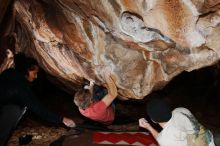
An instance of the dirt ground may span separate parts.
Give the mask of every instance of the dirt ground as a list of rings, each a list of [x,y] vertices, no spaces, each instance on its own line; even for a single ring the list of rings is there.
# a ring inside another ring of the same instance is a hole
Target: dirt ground
[[[117,130],[135,130],[140,130],[137,122],[139,118],[146,116],[145,111],[145,107],[147,100],[153,96],[157,95],[162,96],[168,100],[173,107],[185,107],[191,110],[191,111],[202,124],[211,130],[219,143],[220,127],[220,104],[219,97],[220,95],[219,90],[220,86],[219,81],[219,76],[210,76],[213,74],[213,70],[202,70],[190,73],[186,73],[182,74],[169,83],[166,87],[159,91],[154,92],[142,100],[117,101],[116,112],[119,113],[117,119],[121,119],[120,126],[116,124],[111,127],[116,128],[121,127]],[[32,140],[27,146],[48,146],[49,144],[63,135],[68,134],[69,129],[66,128],[61,125],[53,125],[41,120],[30,113],[27,113],[25,117],[22,119],[17,128],[14,132],[9,142],[9,146],[18,146],[19,137],[28,134],[33,135]],[[76,121],[77,123],[81,123],[86,120],[86,119],[81,116],[72,101],[72,97],[65,92],[58,89],[47,82],[47,84],[44,83],[44,89],[37,89],[41,91],[37,91],[37,92],[41,101],[51,110],[57,112],[61,114],[69,117]],[[68,146],[77,145],[84,146],[92,146],[91,134],[91,130],[86,130],[79,136],[71,136],[64,138],[63,146]],[[122,123],[130,122],[130,126]],[[120,116],[128,117],[130,118],[120,118]]]

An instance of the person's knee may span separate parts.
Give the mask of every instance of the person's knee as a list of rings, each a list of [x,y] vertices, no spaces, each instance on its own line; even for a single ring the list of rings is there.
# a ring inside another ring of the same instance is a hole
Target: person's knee
[[[9,129],[14,128],[19,120],[23,114],[24,112],[23,108],[19,107],[21,106],[13,105],[6,105],[1,108],[0,121],[0,127],[1,127],[0,129]]]
[[[24,112],[24,109],[16,105],[6,105],[0,108],[0,132],[1,130],[0,137],[0,141],[2,142],[1,144],[2,146],[2,143],[6,144],[8,139],[10,135],[10,134],[12,131],[16,126],[18,122],[22,116]]]
[[[4,108],[5,112],[7,112],[10,116],[12,118],[17,119],[21,116],[23,112],[23,108],[19,107],[21,106],[15,105],[9,105],[5,106],[5,110]]]

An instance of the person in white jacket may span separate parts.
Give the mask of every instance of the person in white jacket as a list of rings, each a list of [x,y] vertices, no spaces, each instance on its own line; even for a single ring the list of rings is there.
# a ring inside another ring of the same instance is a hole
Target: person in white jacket
[[[170,107],[167,102],[163,99],[159,98],[154,98],[147,103],[147,113],[149,117],[154,123],[158,123],[162,128],[163,129],[159,132],[152,127],[147,121],[145,118],[143,118],[139,119],[139,126],[144,128],[148,130],[153,136],[157,141],[160,146],[215,146],[212,133],[207,129],[199,123],[189,110],[185,108],[177,108],[172,111]]]

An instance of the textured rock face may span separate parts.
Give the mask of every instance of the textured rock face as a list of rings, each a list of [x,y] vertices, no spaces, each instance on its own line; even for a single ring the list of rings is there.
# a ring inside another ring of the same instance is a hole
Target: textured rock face
[[[219,60],[220,48],[220,0],[40,0],[19,0],[14,3],[14,8],[16,12],[16,26],[13,34],[16,39],[16,52],[22,51],[32,56],[37,59],[43,69],[55,77],[61,86],[69,90],[75,90],[81,84],[82,78],[92,79],[101,85],[105,82],[102,77],[102,71],[105,66],[111,66],[113,73],[117,78],[117,85],[119,93],[122,97],[129,98],[141,99],[152,91],[161,88],[175,76],[184,71],[189,71],[207,66],[212,64]]]

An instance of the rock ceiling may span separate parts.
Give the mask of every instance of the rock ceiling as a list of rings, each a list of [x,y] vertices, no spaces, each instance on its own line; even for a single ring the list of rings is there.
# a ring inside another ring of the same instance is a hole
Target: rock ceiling
[[[24,52],[38,60],[41,67],[47,72],[53,76],[57,83],[69,91],[76,90],[82,82],[82,78],[93,79],[99,84],[105,84],[102,75],[103,69],[107,66],[111,67],[115,76],[117,77],[117,85],[119,94],[124,98],[128,98],[141,99],[153,91],[163,87],[174,77],[184,71],[190,71],[214,64],[219,59],[220,51],[220,0],[16,0],[13,6],[13,12],[15,26],[11,34],[15,39],[15,52]]]

